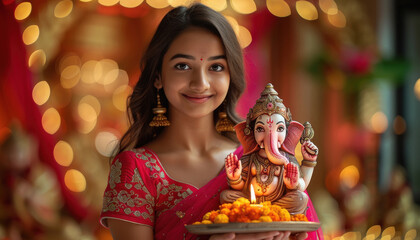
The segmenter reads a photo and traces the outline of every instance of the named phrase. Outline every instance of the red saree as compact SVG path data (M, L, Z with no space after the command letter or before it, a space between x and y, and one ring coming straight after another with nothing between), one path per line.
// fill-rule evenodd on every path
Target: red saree
M221 171L218 175L204 186L198 189L191 185L179 182L171 178L164 170L156 154L149 149L145 148L140 148L133 151L126 151L116 156L112 163L110 173L108 184L104 194L104 202L100 220L102 225L106 227L106 218L114 218L139 224L151 226L154 230L154 239L207 239L209 236L199 236L186 232L185 224L191 224L196 221L200 221L203 215L207 212L218 209L220 202L220 192L228 188L225 171ZM315 214L315 215L308 215L308 219L312 220L316 216L311 203L308 212ZM239 147L235 152L239 157L242 156L242 147ZM312 236L310 232L310 239L316 239L316 235Z

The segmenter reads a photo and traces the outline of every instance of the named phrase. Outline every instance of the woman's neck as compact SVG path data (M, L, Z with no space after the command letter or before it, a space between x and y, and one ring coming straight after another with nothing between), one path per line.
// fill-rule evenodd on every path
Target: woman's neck
M185 150L195 152L201 152L206 151L215 146L217 138L224 138L220 135L219 135L215 129L214 122L212 114L201 118L176 117L170 118L171 125L165 128L162 132L157 139L158 142L168 148L168 150Z

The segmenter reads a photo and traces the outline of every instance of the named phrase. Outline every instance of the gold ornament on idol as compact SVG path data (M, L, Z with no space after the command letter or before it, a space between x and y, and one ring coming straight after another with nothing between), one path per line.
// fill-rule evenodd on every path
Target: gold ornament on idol
M166 108L162 106L161 102L160 101L159 88L157 91L157 104L156 108L153 108L153 113L156 115L152 118L154 119L149 123L149 126L154 127L158 127L169 126L170 124L170 123L164 113L166 113Z
M266 85L265 90L261 93L261 97L256 101L256 103L253 108L252 107L247 115L246 123L246 127L243 132L248 136L251 132L251 128L250 126L251 122L259 116L265 114L271 115L277 113L284 117L287 122L291 121L292 117L289 109L287 109L283 103L282 99L278 97L278 93L274 90L273 85L270 83Z

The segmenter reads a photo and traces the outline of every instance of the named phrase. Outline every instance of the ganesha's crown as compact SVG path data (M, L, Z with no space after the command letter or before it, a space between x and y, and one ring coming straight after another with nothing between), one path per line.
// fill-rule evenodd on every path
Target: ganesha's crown
M260 98L256 102L253 108L252 107L247 115L247 126L244 131L246 135L249 135L251 131L249 124L259 116L265 114L271 115L276 113L282 115L285 119L288 122L292 120L290 110L286 108L284 104L282 99L278 97L278 93L274 89L272 84L268 83L262 93Z

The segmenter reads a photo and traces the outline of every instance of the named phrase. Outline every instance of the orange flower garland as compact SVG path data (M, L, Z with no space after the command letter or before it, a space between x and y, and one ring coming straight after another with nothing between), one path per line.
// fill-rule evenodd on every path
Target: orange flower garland
M266 202L262 203L262 207L254 206L250 203L248 199L244 198L238 198L235 202L231 203L223 204L219 206L219 210L215 210L206 213L203 217L201 222L196 222L192 224L203 224L222 223L245 222L262 222L285 221L309 221L304 214L298 214L292 215L285 209L279 206L275 205L271 205L271 202Z

